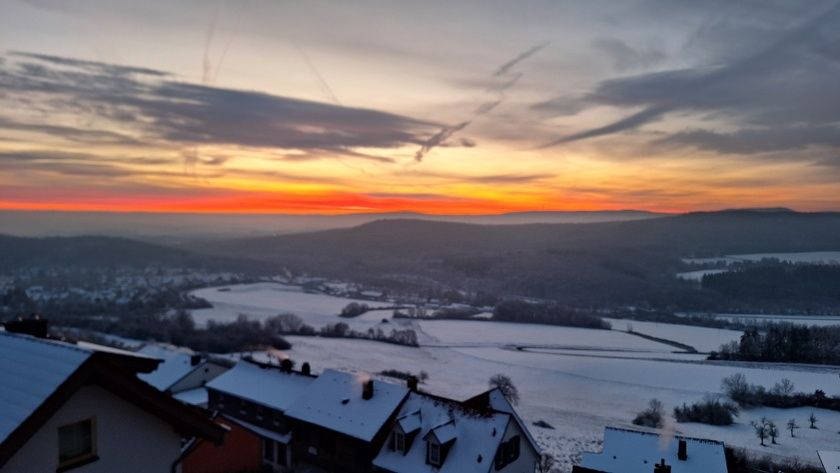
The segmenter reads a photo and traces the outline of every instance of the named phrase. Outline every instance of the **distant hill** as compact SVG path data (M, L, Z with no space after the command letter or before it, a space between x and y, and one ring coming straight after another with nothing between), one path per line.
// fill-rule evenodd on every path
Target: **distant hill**
M411 219L482 224L575 223L586 223L608 221L624 221L654 218L664 215L651 212L632 210L610 211L560 212L555 211L510 213L495 215L431 215L407 212L333 215L243 214L202 214L150 213L0 211L0 234L20 236L68 236L99 235L168 240L203 238L225 238L287 234L353 227L378 220Z
M202 267L218 261L214 258L178 249L120 238L108 237L68 237L28 238L0 235L0 271L34 267L61 267L94 268L124 266L143 267L151 265L166 265L176 267Z
M691 285L676 280L672 274L685 268L680 257L744 253L840 250L840 213L800 213L788 211L732 210L719 212L696 213L636 221L577 224L479 225L415 220L382 220L352 228L293 235L232 240L208 244L198 249L209 253L253 258L307 273L355 280L398 289L402 287L446 285L486 292L558 299L577 304L631 304L679 298L685 301L700 297Z

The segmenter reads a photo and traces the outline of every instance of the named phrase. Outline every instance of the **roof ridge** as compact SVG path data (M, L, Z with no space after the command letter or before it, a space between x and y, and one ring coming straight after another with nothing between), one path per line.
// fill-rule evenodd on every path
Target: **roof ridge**
M42 344L61 349L65 349L72 350L92 355L97 351L93 349L84 348L66 341L43 338L30 335L5 331L0 331L0 335L7 336L13 338Z

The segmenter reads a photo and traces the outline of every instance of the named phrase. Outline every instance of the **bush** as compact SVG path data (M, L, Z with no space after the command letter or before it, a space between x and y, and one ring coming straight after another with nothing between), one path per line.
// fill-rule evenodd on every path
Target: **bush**
M708 396L702 400L689 406L685 404L674 408L674 418L679 422L696 422L714 425L730 425L734 423L734 417L738 417L739 409L735 403L721 401L718 397Z
M662 402L654 398L649 401L648 408L637 414L632 423L636 425L654 428L661 428L664 424L664 420L663 416L664 408Z
M340 317L349 318L354 318L367 312L371 309L367 304L355 302L351 302L346 306L344 307L339 315Z

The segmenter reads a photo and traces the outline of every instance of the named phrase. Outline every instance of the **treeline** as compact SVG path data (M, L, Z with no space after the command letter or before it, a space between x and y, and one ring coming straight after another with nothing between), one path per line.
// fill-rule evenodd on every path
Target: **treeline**
M270 318L265 321L266 326L273 328L278 333L284 335L317 336L332 338L345 338L364 339L415 347L419 346L417 335L415 331L410 329L401 329L395 328L388 332L379 327L371 327L365 332L353 331L348 324L343 322L328 324L317 330L309 325L304 323L301 318L293 314L281 314ZM384 318L383 323L388 320Z
M704 289L715 291L747 307L763 308L765 312L771 310L780 313L794 308L800 313L836 313L840 297L840 265L800 264L782 263L777 260L768 260L743 266L734 270L715 274L708 274L703 277L702 284Z
M709 359L739 360L748 361L809 363L818 364L840 364L840 326L809 326L786 323L770 324L763 333L755 328L747 328L739 341L723 345L718 352L713 352Z
M197 328L191 315L185 311L178 311L174 315L154 314L122 317L118 320L87 317L66 317L59 315L50 318L51 325L75 327L134 339L169 343L174 345L188 347L197 352L228 353L270 347L283 350L291 348L291 344L283 338L271 321L261 322L257 320L250 320L241 314L234 322L224 322L208 321L205 328Z
M812 407L840 411L840 396L827 396L823 390L817 389L812 393L796 392L794 385L789 379L783 379L775 384L772 388L768 389L763 386L749 383L743 373L736 373L722 380L722 391L740 406L745 408L757 406L763 406L779 408Z
M550 303L534 303L521 300L507 300L495 305L492 320L509 322L532 323L602 329L610 329L611 325L600 317L590 312L581 312Z

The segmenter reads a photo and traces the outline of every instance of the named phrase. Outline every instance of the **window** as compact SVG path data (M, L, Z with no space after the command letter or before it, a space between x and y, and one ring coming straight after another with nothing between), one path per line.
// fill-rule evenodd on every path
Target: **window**
M430 439L428 442L428 448L427 463L435 466L439 466L441 462L441 456L440 445L434 440Z
M59 427L58 431L59 447L59 467L66 467L78 464L96 458L96 443L95 418L89 418L81 421Z
M275 455L274 448L274 441L267 439L263 439L263 459L268 462L274 462Z
M508 442L508 463L511 463L517 460L520 454L520 436L517 435L511 438Z
M272 466L286 466L287 462L287 448L286 444L263 438L263 458L264 464L268 464Z
M401 453L405 454L405 436L402 432L394 431L393 436L393 442L392 449Z
M496 470L500 470L518 459L520 454L520 436L512 436L508 441L501 443L495 455L494 461Z

